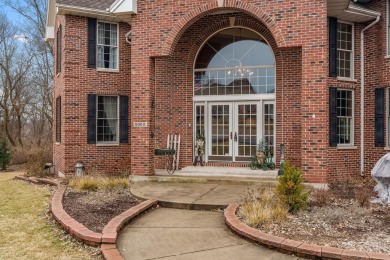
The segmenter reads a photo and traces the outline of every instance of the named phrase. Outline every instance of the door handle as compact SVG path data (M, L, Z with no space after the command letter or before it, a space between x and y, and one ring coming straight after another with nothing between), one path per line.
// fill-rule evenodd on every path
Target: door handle
M231 131L230 134L230 139L233 139L233 135Z
M237 138L237 133L235 131L234 140L236 143L238 139Z

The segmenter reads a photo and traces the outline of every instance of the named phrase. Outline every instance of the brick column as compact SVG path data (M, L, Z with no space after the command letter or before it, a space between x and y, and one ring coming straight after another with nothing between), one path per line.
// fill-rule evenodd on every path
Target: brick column
M302 158L302 167L305 180L312 182L325 182L327 173L326 162L327 164L328 134L328 89L326 76L328 72L327 67L327 53L325 47L325 43L314 42L303 48L302 71L302 86L301 93L302 121L301 136Z
M132 156L131 161L131 173L135 175L150 175L154 174L153 157L152 155L153 143L151 136L151 132L154 124L153 113L151 106L152 105L153 91L152 81L154 71L152 70L153 66L153 61L143 52L138 50L138 44L132 44L132 69L131 92L131 152ZM147 123L146 127L135 127L135 123Z

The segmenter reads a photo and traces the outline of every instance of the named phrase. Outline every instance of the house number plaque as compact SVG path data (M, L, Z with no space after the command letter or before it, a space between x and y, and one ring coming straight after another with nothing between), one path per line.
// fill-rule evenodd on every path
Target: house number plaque
M147 122L134 122L134 127L139 128L146 128L147 126Z

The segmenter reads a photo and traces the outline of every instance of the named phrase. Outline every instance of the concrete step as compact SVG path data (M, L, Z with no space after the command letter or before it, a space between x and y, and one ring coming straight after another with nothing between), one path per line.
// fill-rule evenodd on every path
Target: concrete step
M186 183L233 183L237 184L260 183L275 183L277 176L277 170L270 171L256 170L252 170L248 168L232 167L199 167L189 166L177 171L172 175L169 175L166 170L155 170L155 176L131 176L131 180L134 182L163 182Z

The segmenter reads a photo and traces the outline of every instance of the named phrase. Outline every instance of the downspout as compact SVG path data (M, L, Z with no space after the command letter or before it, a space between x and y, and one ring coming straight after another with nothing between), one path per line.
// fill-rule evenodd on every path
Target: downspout
M364 176L364 142L365 138L364 137L364 94L365 76L364 61L365 63L364 55L365 57L364 46L364 35L365 31L369 29L373 26L378 23L380 19L380 15L378 15L375 21L370 24L361 31L361 83L361 94L360 92L361 100L361 104L360 111L361 116L360 120L361 130L361 138L360 142L361 150L360 167L361 165L360 174L362 176Z

